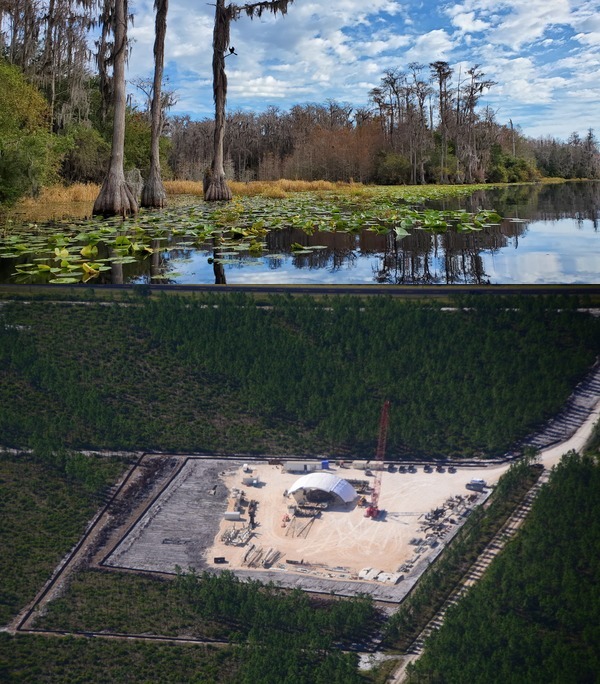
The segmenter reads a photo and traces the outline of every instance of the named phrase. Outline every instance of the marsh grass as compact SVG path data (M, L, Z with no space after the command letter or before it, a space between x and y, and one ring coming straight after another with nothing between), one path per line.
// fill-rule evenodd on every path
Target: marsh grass
M283 179L275 181L261 181L241 182L231 181L229 184L234 195L247 197L260 196L276 199L287 197L289 193L308 192L364 193L369 191L368 187L361 184L324 181L309 181ZM175 180L173 181L165 181L164 185L169 195L190 195L203 196L202 181L193 181Z
M272 199L283 199L294 193L310 193L323 197L333 194L360 199L391 192L398 198L410 198L417 195L421 198L436 198L447 196L467 195L478 189L488 189L496 186L486 185L456 186L370 186L352 182L308 181L283 179L274 181L229 182L234 196L251 197L260 196ZM15 213L35 217L41 211L43 215L52 207L60 205L63 214L68 214L63 208L72 205L93 204L100 190L99 185L78 183L69 186L59 185L48 186L35 198L26 198L20 201L15 209ZM171 180L164 183L168 196L203 196L202 181ZM85 214L91 213L91 207L86 207ZM82 210L76 210L75 214L80 215Z
M95 184L89 184L78 183L68 186L60 185L46 186L36 198L31 197L23 199L19 204L19 208L24 208L35 207L41 204L56 203L62 204L74 202L94 202L100 190L100 186Z
M282 179L275 181L229 182L234 195L247 197L262 196L275 199L287 197L289 193L308 192L334 192L346 194L371 194L373 189L358 183L349 183L322 181L303 181ZM41 205L87 202L94 202L100 190L100 185L79 183L68 186L55 185L44 188L36 198L29 197L22 200L17 207L21 210L29 210ZM202 181L172 180L163 182L167 193L172 196L178 195L203 196Z
M177 180L171 180L162 182L168 195L180 195L203 196L203 189L201 181Z

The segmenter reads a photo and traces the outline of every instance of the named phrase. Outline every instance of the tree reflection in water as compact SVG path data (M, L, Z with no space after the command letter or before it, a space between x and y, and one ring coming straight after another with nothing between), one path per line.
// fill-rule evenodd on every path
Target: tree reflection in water
M261 238L265 246L253 251L249 239L243 247L236 236L226 243L236 244L222 253L222 236L213 234L200 244L180 228L176 231L168 228L145 246L135 238L136 245L117 247L110 241L98 240L95 261L101 273L85 281L94 284L112 283L143 284L246 282L280 282L414 284L476 284L512 282L597 282L600 274L594 260L600 216L600 182L579 182L556 185L523 185L476 192L467 199L447 199L427 203L427 208L446 210L462 209L473 214L481 210L495 210L505 218L500 225L483 226L482 230L462 232L449 228L435 233L412 226L404 237L395 233L393 222L388 226L372 224L375 229L358 232L331 232L314 227L312 235L298 228L286 228L284 223ZM55 268L61 264L51 243L45 263L17 276L24 281L47 282L50 278L48 266ZM16 270L32 259L25 251L17 257L0 259L0 282L14 282Z

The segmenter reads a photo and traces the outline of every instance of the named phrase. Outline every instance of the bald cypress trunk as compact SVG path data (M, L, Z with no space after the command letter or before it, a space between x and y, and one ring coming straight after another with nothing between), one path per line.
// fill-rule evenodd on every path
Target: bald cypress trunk
M155 0L156 17L155 26L156 31L154 47L155 68L154 72L153 93L151 108L151 139L150 172L144 184L141 197L141 207L163 208L166 203L166 192L161 177L159 144L162 127L162 82L164 63L164 47L166 31L166 21L168 9L168 0Z
M215 124L213 144L213 159L210 171L205 178L205 190L204 197L205 201L231 200L232 196L231 191L226 181L224 167L224 155L223 144L225 128L225 109L227 90L227 77L225 71L225 52L229 44L231 18L232 18L231 6L226 8L223 0L217 0L215 15L215 23L213 35L213 94L215 106Z
M214 153L211 167L204 176L204 197L205 201L229 200L233 197L226 181L224 167L224 155L223 144L225 128L225 109L227 90L227 79L225 71L225 53L229 47L230 29L231 21L237 19L242 12L251 18L255 16L259 17L265 12L285 14L288 6L294 0L267 0L241 5L230 4L225 7L225 0L216 0L215 21L213 36L213 94L215 106L215 125L213 145Z
M137 202L126 182L124 172L124 150L126 105L125 64L127 48L127 0L115 0L114 29L114 69L113 73L114 101L113 136L109 169L93 208L93 214L107 216L137 214L138 210Z

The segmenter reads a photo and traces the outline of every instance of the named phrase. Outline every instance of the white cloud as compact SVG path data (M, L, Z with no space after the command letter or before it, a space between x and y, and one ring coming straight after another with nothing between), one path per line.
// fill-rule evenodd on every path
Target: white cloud
M410 44L411 40L408 36L396 35L389 35L384 39L374 40L369 42L365 42L360 45L360 50L363 55L374 56L386 52L394 51L400 48L405 47Z
M290 85L288 81L277 79L272 76L253 78L249 77L248 74L235 73L235 83L230 87L229 92L233 97L237 93L246 96L244 97L252 96L269 99L276 100L293 96L301 96L309 90ZM324 84L328 82L326 75L323 80Z
M598 4L595 0L579 1L573 9L571 20L571 25L576 32L595 32L600 31L600 16Z
M405 55L407 62L418 61L427 63L438 60L444 60L448 59L449 53L454 49L454 45L448 33L443 29L436 29L418 37L415 41L413 47L409 49Z
M232 25L231 41L239 55L227 59L230 107L260 110L275 102L284 109L300 102L322 102L331 97L361 107L367 103L369 90L377 84L386 69L405 69L411 61L426 63L443 58L456 68L460 62L467 68L477 63L487 77L499 82L484 98L517 123L521 123L526 134L544 124L546 132L558 134L566 127L585 130L600 107L600 17L597 0L462 0L447 4L445 0L334 0L329 2L295 0L285 17L268 15L254 22L243 16ZM194 0L180 0L170 6L166 51L167 72L180 98L174 112L209 116L212 109L211 66L214 5ZM135 40L129 66L129 78L152 75L154 29L153 0L136 0L136 23L130 34ZM585 108L564 100L574 98L569 93L581 93ZM535 119L529 111L536 105L541 115ZM568 108L570 120L563 117Z
M595 31L597 32L580 33L574 36L575 40L577 40L580 44L592 47L597 49L600 45L600 31Z
M518 50L525 44L531 43L545 36L547 29L558 24L568 23L569 13L569 5L567 0L530 0L525 3L519 3L510 14L503 18L497 28L491 32L490 38L491 42L507 46L514 50Z
M492 0L467 0L463 3L455 5L446 9L446 13L451 19L452 23L464 32L469 32L469 24L475 26L474 31L487 31L487 39L490 43L504 46L512 50L518 50L524 45L542 38L550 27L569 23L570 15L569 0Z
M489 28L489 23L475 18L475 12L462 12L455 14L452 18L452 24L458 28L463 33L474 33L481 32Z
M599 100L599 94L597 89L587 88L582 88L572 89L568 88L565 92L567 96L573 99L578 102L589 102L598 104Z
M394 0L388 0L388 2L384 2L379 10L393 16L404 13L406 10L406 5L400 3Z

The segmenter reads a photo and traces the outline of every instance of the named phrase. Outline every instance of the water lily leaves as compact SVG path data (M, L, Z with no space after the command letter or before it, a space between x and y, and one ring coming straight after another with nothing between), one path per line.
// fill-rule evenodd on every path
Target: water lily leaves
M368 230L369 230L378 234L385 234L389 233L389 227L386 225L378 224L374 224L372 225L368 225Z
M259 233L266 234L265 225L265 220L261 218L253 222L251 226L251 231L254 233Z
M263 253L263 248L266 247L266 244L260 242L252 241L248 247L248 250L251 256L259 256Z
M70 255L68 250L69 249L56 247L54 250L54 254L55 254L57 260L60 259L64 259L62 260L69 258Z
M82 256L87 258L98 255L98 248L97 246L92 244L89 244L85 246L80 250L81 257Z
M492 210L484 210L477 213L476 220L492 225L501 223L502 217L496 212Z
M94 264L83 263L82 268L85 274L92 276L98 276L101 270L94 268L98 265Z
M121 264L136 263L137 259L133 256L121 256L110 260L115 264Z
M13 245L13 249L17 250L19 253L24 254L31 252L33 250L27 245L22 243L18 243Z
M120 217L70 221L63 220L40 224L11 224L8 235L0 235L0 259L28 260L36 276L52 275L58 278L73 278L78 272L84 280L95 277L112 263L123 264L139 263L149 254L179 250L175 256L180 260L186 250L197 250L207 256L215 250L219 258L240 264L244 255L254 259L281 259L290 255L270 255L264 237L275 230L295 228L310 236L325 232L359 233L368 230L384 235L392 232L399 240L417 229L438 234L455 228L459 232L477 231L501 220L497 213L487 210L472 214L462 211L446 211L424 208L423 202L441 196L439 189L425 187L419 190L398 188L361 188L355 193L293 193L282 199L265 198L260 196L239 198L228 204L201 203L174 207L168 211L140 213L137 217L124 220ZM290 249L293 255L310 254L319 249L327 249L326 245L308 246L294 243ZM473 189L457 188L454 192L457 196L469 194ZM20 275L27 275L26 267L14 265ZM56 271L47 264L56 264Z
M82 231L75 236L74 235L73 241L78 242L86 242L91 245L95 245L98 241L102 239L102 235L100 231Z
M54 244L58 247L62 247L70 242L70 237L63 234L55 234L49 238L49 241Z

